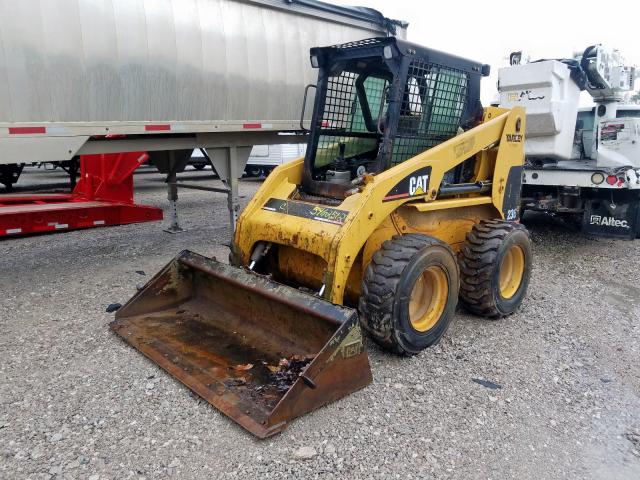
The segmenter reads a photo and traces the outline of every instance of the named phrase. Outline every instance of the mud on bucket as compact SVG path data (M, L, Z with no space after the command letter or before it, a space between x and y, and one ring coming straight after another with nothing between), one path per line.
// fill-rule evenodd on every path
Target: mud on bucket
M369 384L372 379L368 359L364 349L356 312L275 282L257 274L221 263L185 250L163 269L117 313L110 327L122 338L206 400L256 436L263 438L281 431L290 420Z

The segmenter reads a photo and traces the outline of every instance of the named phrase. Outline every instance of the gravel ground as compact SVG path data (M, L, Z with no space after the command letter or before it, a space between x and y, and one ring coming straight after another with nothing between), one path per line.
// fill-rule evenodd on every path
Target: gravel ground
M374 378L372 386L293 422L280 436L261 442L255 439L112 334L107 326L114 316L104 312L109 303L126 301L147 279L183 248L226 260L229 235L224 196L205 192L183 191L179 205L186 232L178 235L163 234L159 222L4 240L0 244L0 478L113 479L136 478L365 478L554 479L559 478L640 479L640 305L638 242L586 239L539 218L529 220L536 255L532 282L523 308L515 315L499 321L484 321L460 311L440 345L412 358L397 358L368 343ZM150 171L136 175L139 201L167 208L161 177ZM28 171L21 183L27 185L48 181L65 181L61 174ZM258 186L258 181L242 181L240 190L245 203ZM205 183L217 183L205 172L188 172L183 176ZM488 380L490 389L471 379Z

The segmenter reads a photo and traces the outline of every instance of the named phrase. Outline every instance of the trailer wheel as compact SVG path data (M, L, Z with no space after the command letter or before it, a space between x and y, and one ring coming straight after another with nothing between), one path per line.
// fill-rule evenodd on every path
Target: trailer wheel
M4 165L0 165L0 183L4 185L7 191L12 191L13 187L13 184L17 183L20 176L24 167L24 164L8 164Z
M495 318L510 315L518 309L525 297L530 278L532 262L532 251L529 235L524 225L497 220L484 220L474 226L459 254L460 277L460 299L463 306L470 311L478 315Z
M439 341L449 325L458 301L459 275L455 256L448 245L434 238L418 234L397 235L384 243L379 251L374 254L366 270L362 284L362 294L359 304L361 322L374 341L384 348L399 354L414 355Z

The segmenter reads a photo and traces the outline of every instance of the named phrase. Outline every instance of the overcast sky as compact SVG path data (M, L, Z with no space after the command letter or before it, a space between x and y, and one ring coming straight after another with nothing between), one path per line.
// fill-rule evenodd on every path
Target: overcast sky
M408 40L426 46L490 64L492 68L492 76L483 80L482 91L483 103L488 104L496 94L496 76L498 68L508 64L507 58L510 52L521 50L533 59L546 58L572 57L574 51L583 51L586 47L595 43L602 43L619 49L629 62L640 66L640 0L606 1L583 0L579 2L563 0L539 0L532 2L465 0L446 1L416 0L326 0L332 3L370 7L378 10L387 17L409 21ZM588 104L589 95L584 94L583 104ZM611 6L612 10L607 12L606 6Z

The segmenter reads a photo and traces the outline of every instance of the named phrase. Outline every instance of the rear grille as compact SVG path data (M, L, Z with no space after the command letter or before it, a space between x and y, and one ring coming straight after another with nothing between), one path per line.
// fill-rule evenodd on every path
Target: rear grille
M386 42L384 42L377 38L368 38L370 39L365 39L357 41L352 42L348 42L343 44L334 45L333 48L344 49L356 48L361 47L367 47L381 45Z

